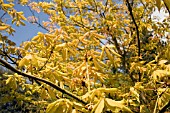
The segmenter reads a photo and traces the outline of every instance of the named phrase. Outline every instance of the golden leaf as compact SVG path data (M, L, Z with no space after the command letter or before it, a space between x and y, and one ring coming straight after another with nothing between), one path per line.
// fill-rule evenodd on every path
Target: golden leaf
M67 61L68 53L68 49L66 48L65 47L62 51L62 53L63 61Z
M40 37L39 36L39 35L35 36L30 40L34 41L38 41Z
M100 60L102 60L104 56L105 45L104 47L103 45L101 55L100 56Z
M22 59L21 59L18 66L21 67L25 65L28 65L29 64L29 60L25 58L24 58Z
M93 57L93 62L95 66L98 70L103 70L103 69L99 64L95 57Z
M0 30L5 30L10 26L0 26Z
M114 63L114 59L109 50L107 49L109 48L105 48L105 53L106 51L107 56L112 63Z
M56 113L57 108L59 107L60 103L56 103L58 102L56 101L52 103L51 103L47 106L46 113Z
M12 77L10 77L6 80L6 84L8 84L12 81Z
M102 113L104 106L104 99L102 99L98 105L95 111L95 113Z
M122 101L117 101L107 98L105 99L106 105L107 107L113 111L115 111L115 107L121 108L119 109L125 111L129 113L133 113L129 108L124 105Z
M56 99L55 93L53 91L50 87L47 87L49 96L52 98L50 99Z

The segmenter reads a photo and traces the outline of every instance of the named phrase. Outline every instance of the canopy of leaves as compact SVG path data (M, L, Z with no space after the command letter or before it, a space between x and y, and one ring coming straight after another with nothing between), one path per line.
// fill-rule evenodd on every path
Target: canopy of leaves
M0 0L0 10L2 13L0 19L0 64L14 72L11 75L7 74L0 75L0 90L2 93L0 99L0 109L13 112L23 111L21 112L74 113L85 113L120 112L137 112L145 113L155 112L153 113L170 111L170 52L170 16L168 16L161 22L155 21L155 17L152 16L155 10L163 10L170 14L170 0L121 0L117 1L111 0L53 0L49 1L41 0L34 1L24 0L18 0L18 2L11 0L4 1ZM45 29L47 33L38 32L31 40L23 42L18 48L15 43L8 39L8 35L13 35L14 30L11 25L24 26L26 21ZM18 12L15 8L16 3L24 7L29 9L33 16L26 18L23 11ZM41 12L49 16L48 21L40 22L35 14ZM11 24L7 24L5 14L10 17Z

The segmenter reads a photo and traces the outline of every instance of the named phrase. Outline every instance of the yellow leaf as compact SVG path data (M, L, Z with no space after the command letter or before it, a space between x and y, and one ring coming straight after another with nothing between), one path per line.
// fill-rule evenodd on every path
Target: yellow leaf
M98 88L97 90L108 93L112 93L118 91L117 88Z
M72 48L68 48L68 51L75 56L76 55L76 51Z
M104 106L104 99L102 99L98 105L95 111L95 113L102 113Z
M12 83L12 87L14 90L17 89L17 85L16 80L17 79L13 78Z
M131 86L130 90L131 94L135 97L138 102L140 102L139 98L139 94L138 93L133 86L132 88Z
M167 60L160 60L158 64L159 65L165 64L165 63L169 61Z
M47 97L45 88L44 87L41 91L40 97L43 99L45 99Z
M67 56L68 58L67 54L68 56L68 49L66 48L62 50L62 53L63 61L67 61Z
M75 108L78 110L82 110L83 106L82 104L75 102L73 102L74 109Z
M34 41L38 41L40 37L39 36L39 35L35 36L30 40Z
M60 71L56 71L56 73L62 76L67 76L69 74L65 73L64 73Z
M31 64L35 65L33 66L38 66L38 62L34 55L32 55L31 62Z
M95 57L93 57L93 62L96 68L100 70L102 70L104 69L100 66Z
M18 66L21 67L25 65L28 65L29 64L29 60L26 59L26 58L22 58L24 59L21 59Z
M111 53L117 56L117 57L121 57L121 55L120 55L113 50L111 49L109 49Z
M114 112L115 111L115 107L117 107L124 111L126 111L127 113L130 112L128 113L133 113L130 109L125 106L124 106L122 101L117 101L107 98L105 99L106 105L106 106Z
M102 61L98 59L97 60L97 61L99 64L100 65L103 67L107 67L106 63L105 63Z
M46 113L56 113L57 108L59 107L60 103L56 103L58 102L56 101L52 103L51 103L47 106Z
M25 44L24 49L26 50L30 47L31 43L32 42L24 42L24 46Z
M74 109L73 108L72 113L78 113L76 109Z
M103 45L101 55L100 56L100 60L102 60L104 56L105 45L104 47Z
M8 84L12 81L12 77L10 77L6 80L6 84Z
M52 91L53 90L49 88L51 87L47 87L49 96L52 98L50 99L56 99L55 93Z
M156 0L156 5L159 11L160 11L161 7L161 0Z
M11 8L15 5L13 4L2 4L0 5L4 8Z
M5 30L10 26L0 26L0 30Z
M22 12L17 12L17 13L22 20L28 20L23 16L23 12L21 11Z
M106 51L107 56L112 63L114 63L114 59L109 50L107 49L109 48L105 48L105 53Z
M47 58L43 58L36 56L35 57L36 59L42 61L47 61Z
M66 43L64 43L56 45L56 47L60 47L61 48L66 46Z
M105 39L105 36L95 33L93 33L94 36L100 39Z

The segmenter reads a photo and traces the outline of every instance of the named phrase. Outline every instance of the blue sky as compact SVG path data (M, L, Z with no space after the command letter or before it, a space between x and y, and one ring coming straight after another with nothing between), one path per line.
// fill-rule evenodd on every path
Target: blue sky
M18 47L23 41L31 40L30 39L36 35L37 35L38 32L42 32L46 33L46 30L45 30L40 27L37 26L39 25L28 23L30 22L25 21L23 22L27 25L25 26L21 26L23 25L19 26L19 27L14 24L11 24L11 19L9 19L8 21L7 19L7 24L11 25L14 28L16 32L15 31L14 36L10 35L9 38L10 39L16 43ZM24 15L27 19L27 17L32 16L32 14L27 6L22 6L18 4L15 4L14 8L18 11L23 11L24 13ZM43 21L47 21L48 20L48 16L46 14L42 13L36 13L35 11L35 16L38 17L41 22ZM4 18L10 18L9 16L5 15ZM1 10L0 12L0 17L3 14Z
M39 28L36 24L32 24L30 23L25 21L26 26L22 26L16 27L18 26L14 25L11 24L11 20L7 21L7 23L11 25L12 25L12 27L15 29L16 33L15 31L14 36L9 36L9 38L17 44L18 47L23 41L31 40L30 39L36 35L37 35L38 32L43 32L45 33L46 31L40 27ZM32 15L28 7L24 6L23 6L16 4L14 8L18 11L23 11L24 13L24 15L27 19L27 17L32 16ZM42 13L36 13L35 11L35 16L39 18L42 23L42 21L46 21L48 20L48 16L46 14ZM154 16L158 16L160 19L161 20L162 20L164 16L168 16L161 10L161 12L155 11ZM0 10L0 17L3 13L2 14ZM49 0L44 0L47 1L51 1Z

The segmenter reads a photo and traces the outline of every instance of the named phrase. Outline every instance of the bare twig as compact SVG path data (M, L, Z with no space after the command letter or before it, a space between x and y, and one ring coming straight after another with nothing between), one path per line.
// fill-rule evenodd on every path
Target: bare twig
M40 27L49 32L49 30L40 24L35 17L35 15L31 8L28 6L27 6L32 14L34 18L34 22L35 20L34 24L35 23Z
M0 20L8 13L6 12L4 12L2 16L1 15Z
M0 58L0 63L2 63L2 65L3 65L7 68L16 73L25 77L27 77L32 79L37 80L41 82L46 83L48 85L61 92L68 95L69 96L82 103L82 104L86 104L88 103L84 101L80 98L74 94L73 94L70 92L62 88L61 88L53 83L45 79L41 78L28 74L22 72L18 70L9 64L5 61L1 59Z

